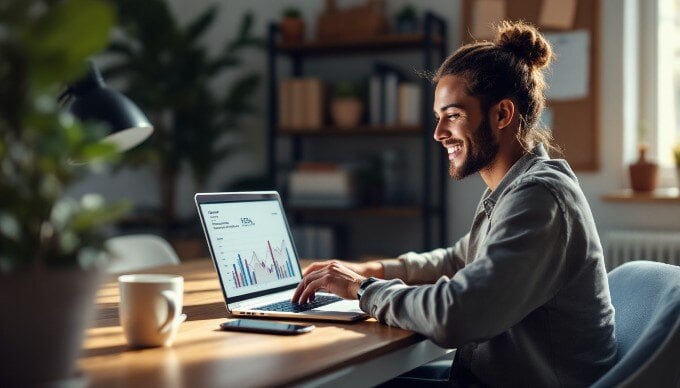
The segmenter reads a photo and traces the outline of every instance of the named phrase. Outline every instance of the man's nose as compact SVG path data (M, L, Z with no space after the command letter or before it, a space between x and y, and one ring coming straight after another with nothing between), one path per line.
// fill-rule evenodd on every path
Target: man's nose
M442 142L448 137L448 133L444 130L441 119L439 120L436 125L434 130L433 135L434 140L438 142Z

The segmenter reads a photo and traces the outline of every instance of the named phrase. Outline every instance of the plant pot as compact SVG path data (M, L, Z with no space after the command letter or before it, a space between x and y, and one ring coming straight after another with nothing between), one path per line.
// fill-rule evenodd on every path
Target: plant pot
M9 386L55 386L73 379L77 376L76 363L81 350L84 333L92 315L95 296L101 281L103 273L99 270L55 269L42 267L10 274L0 275L0 310L3 314L0 335L0 383Z
M637 191L652 191L656 188L658 179L658 164L651 162L646 159L646 153L647 149L644 147L639 148L639 157L636 163L630 165L629 170L632 190Z
M283 19L280 24L280 29L283 43L288 44L295 44L300 43L304 41L305 29L305 25L303 20L299 18L292 18L288 17Z
M340 128L347 128L356 127L360 122L363 111L363 105L359 99L355 97L350 97L348 98L336 98L331 101L331 115L334 125Z

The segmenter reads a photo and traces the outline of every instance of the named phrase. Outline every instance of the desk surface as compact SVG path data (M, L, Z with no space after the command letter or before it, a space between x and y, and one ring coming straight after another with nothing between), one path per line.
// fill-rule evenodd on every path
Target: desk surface
M98 295L94 322L88 331L79 365L88 376L92 386L257 386L299 384L325 380L328 375L341 375L356 365L375 365L375 361L392 354L399 354L399 369L393 369L394 359L388 361L395 375L445 354L446 350L437 347L423 337L412 332L383 325L372 319L362 322L345 324L315 322L317 328L310 333L297 336L286 336L228 332L218 331L218 324L229 318L217 278L210 260L202 260L140 272L180 274L185 277L184 312L189 318L182 324L172 347L135 350L127 347L118 318L119 291L115 277L103 285Z

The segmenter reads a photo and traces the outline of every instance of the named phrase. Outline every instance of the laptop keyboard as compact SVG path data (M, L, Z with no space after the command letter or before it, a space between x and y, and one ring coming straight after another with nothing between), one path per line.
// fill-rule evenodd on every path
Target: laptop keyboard
M284 312L302 312L330 304L342 300L340 297L329 295L316 295L314 301L304 304L295 304L288 300L271 304L257 308L257 310Z

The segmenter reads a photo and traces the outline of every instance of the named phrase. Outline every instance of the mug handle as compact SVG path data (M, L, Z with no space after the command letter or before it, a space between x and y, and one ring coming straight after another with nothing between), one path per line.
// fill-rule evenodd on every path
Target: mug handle
M168 313L165 322L161 325L159 329L159 333L165 333L172 327L172 323L175 321L175 317L177 308L175 301L176 292L168 290L164 290L161 294L167 303L168 309Z

